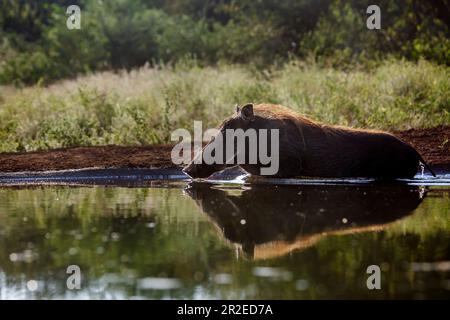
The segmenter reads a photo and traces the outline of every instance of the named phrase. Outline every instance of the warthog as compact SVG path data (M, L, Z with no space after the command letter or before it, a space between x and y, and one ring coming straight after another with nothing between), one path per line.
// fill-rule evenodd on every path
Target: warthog
M278 128L279 138L278 144L279 148L278 158L279 170L270 177L286 178L300 176L333 178L348 177L363 177L381 179L410 178L416 175L420 162L434 175L434 173L425 162L419 153L409 144L389 133L379 131L355 129L339 126L328 125L313 121L282 106L270 104L263 104L255 105L250 103L241 107L237 106L235 114L224 121L219 128L219 133L224 137L227 129L257 130L264 129L270 130ZM207 178L211 174L237 164L225 158L219 163L207 164L201 159L197 159L203 155L199 153L190 164L184 168L184 172L194 178ZM257 163L239 163L240 167L252 175L261 175L261 168L265 166L258 159ZM245 149L248 159L249 144L246 140ZM224 146L227 141L223 138ZM274 143L269 139L268 144ZM227 156L224 151L223 157Z

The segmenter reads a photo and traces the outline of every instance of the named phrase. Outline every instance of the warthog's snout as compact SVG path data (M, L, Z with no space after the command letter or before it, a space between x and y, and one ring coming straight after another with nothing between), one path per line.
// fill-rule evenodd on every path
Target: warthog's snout
M192 178L195 178L196 176L196 167L191 164L187 166L182 169L183 172Z
M199 178L205 178L209 177L213 172L214 174L214 169L212 169L207 166L202 165L200 164L196 164L192 162L193 163L191 163L185 167L184 167L182 171L194 179Z

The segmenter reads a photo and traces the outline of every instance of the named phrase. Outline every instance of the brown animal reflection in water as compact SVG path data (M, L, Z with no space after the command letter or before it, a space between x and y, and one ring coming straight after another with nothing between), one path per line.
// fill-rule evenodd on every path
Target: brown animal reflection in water
M325 236L382 230L391 223L412 213L423 200L424 195L420 187L399 185L383 186L268 186L256 185L247 189L233 188L229 189L202 183L193 183L185 190L218 227L225 238L240 247L246 257L261 259L283 255L294 250L310 247Z

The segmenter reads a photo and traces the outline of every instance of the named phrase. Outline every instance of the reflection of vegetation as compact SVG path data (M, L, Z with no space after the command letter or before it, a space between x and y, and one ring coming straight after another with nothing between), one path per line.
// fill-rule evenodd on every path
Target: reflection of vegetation
M170 201L175 193L179 195L181 190L160 189L118 189L99 188L85 189L49 189L30 190L3 190L0 194L2 209L1 220L9 222L2 224L0 246L1 269L11 276L25 272L28 277L42 276L48 280L65 278L65 268L71 264L78 264L87 275L89 281L108 273L125 274L130 268L136 277L153 276L175 276L184 280L189 286L196 273L207 277L208 267L215 263L208 260L208 252L215 249L218 244L206 240L214 236L210 227L195 216L189 199L182 197L174 203ZM20 253L27 249L38 254L37 260L29 264L22 262L14 264L9 261L9 254ZM49 275L44 272L49 268L57 274ZM64 290L65 281L62 281L59 290ZM71 247L76 254L70 255Z
M443 274L429 273L420 274L408 272L408 262L449 260L449 195L431 191L413 215L395 223L385 231L325 237L310 248L274 259L256 262L236 257L233 249L217 235L217 231L189 197L183 195L181 189L71 188L38 188L20 190L0 189L0 280L6 275L3 292L8 292L7 288L24 285L24 279L42 280L46 287L36 293L36 297L74 296L99 297L125 297L136 295L158 298L165 296L192 298L196 296L206 297L291 298L356 297L444 297L448 293L442 289ZM136 280L145 277L166 277L180 279L183 288L172 291L139 290ZM380 264L384 271L382 292L369 292L365 287L365 268L371 264ZM65 287L66 267L71 264L79 265L84 275L82 293L67 292ZM289 276L284 278L262 278L254 276L252 270L257 264L287 271ZM215 284L211 278L218 273L228 273L233 277L230 285ZM10 253L21 253L30 249L31 262L11 261ZM309 285L303 290L296 290L297 279L305 279ZM283 192L280 186L277 192Z
M447 190L443 189L444 190L436 190L431 193L431 197L433 197L433 201L427 201L423 204L423 208L419 212L421 213L416 214L410 218L397 223L394 227L389 230L389 234L396 235L403 232L409 232L414 233L423 237L429 237L437 233L438 230L445 232L446 230L450 230L450 195Z

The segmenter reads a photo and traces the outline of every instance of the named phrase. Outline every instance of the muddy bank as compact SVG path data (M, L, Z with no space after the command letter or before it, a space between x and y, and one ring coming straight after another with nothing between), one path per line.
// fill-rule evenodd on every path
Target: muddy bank
M133 147L129 147L110 145L106 146L90 147L80 147L23 153L0 153L0 172L40 171L53 170L63 170L89 168L177 168L172 162L170 156L172 145L156 145Z
M42 171L51 170L63 170L89 168L178 168L171 161L170 156L172 145L157 145L129 147L109 145L96 147L81 147L24 153L0 153L0 172ZM412 129L404 131L394 132L399 137L415 146L429 164L436 170L450 170L450 125L426 129Z
M437 171L450 171L450 126L439 126L439 127L424 129L409 129L411 130L392 132L400 138L414 146L421 154L425 161L426 161Z

